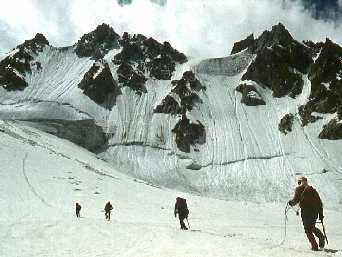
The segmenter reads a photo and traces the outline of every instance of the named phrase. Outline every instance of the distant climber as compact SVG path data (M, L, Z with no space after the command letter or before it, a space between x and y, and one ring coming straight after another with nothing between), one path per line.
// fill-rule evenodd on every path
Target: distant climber
M107 202L104 209L105 210L105 214L106 220L110 220L110 213L113 208L110 202Z
M188 230L184 222L184 219L187 219L189 214L189 211L187 206L186 199L179 197L177 197L176 200L174 211L175 218L178 212L178 215L182 231L183 230Z
M75 207L76 211L76 217L79 218L80 218L80 212L82 207L81 206L79 203L76 203L76 209Z
M310 243L312 251L319 251L318 246L314 234L319 240L319 247L324 249L325 243L325 237L323 233L317 228L315 226L318 216L322 223L324 217L323 214L323 205L320 197L318 193L312 186L308 185L307 178L301 177L298 181L298 186L295 191L293 199L289 201L289 205L293 206L299 203L301 210L301 216L305 232Z

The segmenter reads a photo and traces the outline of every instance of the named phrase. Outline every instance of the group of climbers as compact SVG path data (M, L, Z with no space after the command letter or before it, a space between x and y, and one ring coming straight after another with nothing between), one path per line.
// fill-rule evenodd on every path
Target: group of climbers
M314 251L318 251L320 249L317 247L324 248L326 238L324 234L316 226L316 222L319 217L322 224L324 218L323 213L323 205L320 197L317 191L313 187L308 184L307 178L301 177L298 181L298 185L295 191L294 197L287 203L291 206L295 206L298 202L301 209L301 217L306 235L311 245L311 249ZM187 204L186 199L177 196L176 201L174 208L174 213L175 217L178 215L181 230L188 230L188 228L185 224L184 219L188 220L189 210ZM107 202L104 209L105 215L106 220L110 220L110 214L113 207L110 202ZM76 203L76 217L80 217L81 204ZM315 235L318 239L319 243L316 242Z
M113 211L113 207L112 204L108 201L105 206L104 208L105 214L105 219L109 221L110 219L110 214L112 209ZM75 206L76 213L76 217L79 218L80 218L80 212L82 207L81 206L79 203L76 203L76 208Z

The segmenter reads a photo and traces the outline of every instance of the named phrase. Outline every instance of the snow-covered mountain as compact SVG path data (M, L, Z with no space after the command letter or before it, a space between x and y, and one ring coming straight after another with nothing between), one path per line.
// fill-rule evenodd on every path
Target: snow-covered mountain
M136 178L158 185L203 195L226 199L261 201L283 201L291 195L296 177L304 174L319 189L328 206L335 207L342 203L341 148L342 131L341 118L342 48L329 40L317 43L296 41L281 23L256 38L252 35L234 45L230 56L204 60L187 57L175 49L167 42L162 43L139 34L133 35L126 33L120 36L108 25L103 24L84 36L73 46L61 48L52 47L46 38L40 34L18 46L0 62L0 118L4 120L22 120L25 124L67 139L92 151L118 169Z

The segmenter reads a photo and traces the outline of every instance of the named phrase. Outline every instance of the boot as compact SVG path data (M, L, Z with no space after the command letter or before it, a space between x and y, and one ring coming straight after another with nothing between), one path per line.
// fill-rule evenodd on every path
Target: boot
M324 248L325 244L325 239L324 235L319 229L315 227L312 232L313 232L315 236L319 239L319 246L320 248Z
M307 232L306 234L308 239L311 244L311 249L314 251L318 251L318 246L314 236L312 232Z

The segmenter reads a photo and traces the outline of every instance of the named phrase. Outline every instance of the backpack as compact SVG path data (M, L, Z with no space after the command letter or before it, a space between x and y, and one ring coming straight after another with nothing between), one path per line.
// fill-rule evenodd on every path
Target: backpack
M187 206L186 199L179 197L177 197L176 202L178 211L182 213L185 213L187 216L189 213L189 211Z
M300 202L302 207L308 207L319 208L317 209L322 208L322 203L318 193L312 186L307 186L303 191L300 198Z

